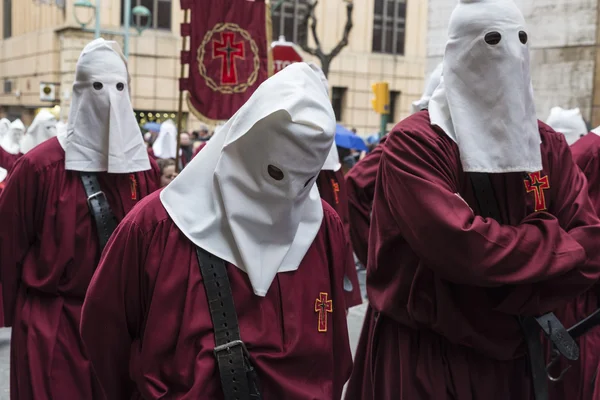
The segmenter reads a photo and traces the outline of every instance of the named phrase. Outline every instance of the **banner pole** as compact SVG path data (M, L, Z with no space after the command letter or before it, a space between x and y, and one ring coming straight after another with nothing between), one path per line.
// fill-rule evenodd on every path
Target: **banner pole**
M180 173L180 153L181 143L180 136L182 127L183 109L183 91L180 87L178 110L177 133L176 161L175 162L176 171ZM187 48L187 44L188 36L183 37L182 51L185 51ZM185 71L185 64L181 62L180 78L183 79ZM184 23L188 23L189 9L185 9L184 14Z

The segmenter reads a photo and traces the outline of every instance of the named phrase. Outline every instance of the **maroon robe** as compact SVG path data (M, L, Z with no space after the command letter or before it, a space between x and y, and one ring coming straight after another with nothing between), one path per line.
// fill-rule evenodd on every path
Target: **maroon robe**
M322 170L319 174L316 181L320 194L321 198L335 210L342 221L347 238L349 238L348 200L347 198L344 177L341 169L337 171L327 170ZM362 297L356 269L354 263L348 263L346 273L347 281L345 286L346 300L347 308L362 304Z
M552 310L563 310L571 305L600 278L600 222L588 197L586 180L574 163L564 137L540 122L543 171L526 176L521 173L493 174L491 179L506 226L480 217L470 180L462 170L458 147L448 136L431 128L428 111L422 111L404 120L395 127L383 147L375 193L371 228L367 283L370 307L355 358L356 362L346 399L479 400L533 399L523 337L516 315L539 315Z
M23 156L23 154L22 153L16 154L12 154L8 152L3 148L0 145L0 168L2 168L6 169L9 173L10 175L10 172L15 163L19 158Z
M25 155L15 164L11 177L0 199L0 255L0 279L2 283L5 326L12 326L11 353L11 400L82 399L104 399L92 372L91 365L85 356L79 334L80 315L85 294L100 257L96 227L88 208L85 192L78 172L65 170L65 153L57 139L53 138L41 144ZM98 179L115 216L119 221L144 197L159 187L159 168L153 160L151 170L132 174L97 173Z
M364 266L367 266L368 243L371 214L374 192L376 178L382 151L382 146L388 136L382 138L380 144L370 153L356 164L346 175L346 189L348 198L349 231L353 249L357 257Z
M110 241L90 286L83 309L81 333L95 371L108 399L172 399L224 399L213 351L215 345L212 323L194 246L174 224L160 201L158 192L147 198L124 219ZM242 340L246 343L253 364L257 371L264 400L331 400L340 398L343 386L350 374L352 363L348 337L342 281L346 265L352 262L349 244L339 218L331 208L324 203L324 217L321 229L297 271L277 274L265 298L254 295L247 274L228 263L227 268L237 312ZM332 302L332 313L326 313L326 332L319 332L319 313L315 311L316 301L324 293Z
M578 342L580 349L580 362L570 363L571 368L562 381L551 383L550 392L551 400L573 399L582 400L595 400L600 399L600 386L598 382L598 369L600 365L600 327L596 327L581 338ZM600 171L600 136L590 132L571 146L571 151L573 159L586 176L588 183L588 193L597 214L600 215L600 179L598 175ZM569 307L562 309L557 315L566 326L572 326L585 314L590 314L598 308L599 302L598 289L588 291ZM566 367L567 363L562 361L560 368L556 368L555 373Z
M151 146L147 148L147 150L148 154L151 159L156 160L159 158L157 157L156 157L153 150Z

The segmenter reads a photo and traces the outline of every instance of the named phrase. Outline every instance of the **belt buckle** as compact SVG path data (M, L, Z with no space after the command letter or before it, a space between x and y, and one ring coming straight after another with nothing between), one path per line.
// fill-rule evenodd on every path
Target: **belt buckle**
M99 191L87 197L87 200L88 206L92 207L91 202L94 199L102 196L103 198L104 196L105 201L107 201L105 193L103 191Z
M228 352L233 348L239 346L241 346L244 354L247 359L249 359L250 358L249 353L246 347L244 342L241 340L235 340L219 346L217 346L213 349L214 353L218 358L218 353L222 352L223 351L228 351Z

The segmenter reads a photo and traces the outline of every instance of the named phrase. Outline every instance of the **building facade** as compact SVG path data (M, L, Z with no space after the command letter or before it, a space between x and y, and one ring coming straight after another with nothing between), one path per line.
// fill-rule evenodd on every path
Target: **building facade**
M378 131L380 117L371 110L371 84L377 81L388 81L390 85L393 121L397 121L409 114L410 103L421 96L426 59L425 42L427 27L427 3L420 0L354 0L353 26L348 45L333 62L329 76L332 101L340 122L365 134ZM94 10L74 6L76 0L0 0L0 111L0 116L19 117L28 125L39 108L51 108L65 121L68 115L76 62L83 47L94 38ZM132 6L145 5L153 13L150 19L135 17L133 22L150 27L140 35L132 28L129 44L129 61L132 101L138 120L142 123L175 118L178 107L178 80L180 73L179 57L182 41L179 35L179 24L184 19L177 0L131 0ZM310 0L284 0L280 7L272 13L273 38L285 35L287 40L300 40L307 37L309 45L314 43L310 34L303 33L302 21ZM325 51L330 51L341 38L346 21L345 0L328 0L319 2L315 12L318 21L317 33ZM101 30L115 32L102 36L123 44L122 28L124 0L101 0ZM188 111L184 102L184 126L188 129L196 129L201 124ZM80 21L89 22L83 30Z
M583 116L592 128L600 124L600 28L598 0L546 0L540 1L514 0L523 13L527 23L531 53L531 68L538 118L544 120L548 117L551 108L555 106L566 108L580 108ZM432 71L442 59L447 36L448 21L455 4L446 0L430 0L427 45L428 71Z

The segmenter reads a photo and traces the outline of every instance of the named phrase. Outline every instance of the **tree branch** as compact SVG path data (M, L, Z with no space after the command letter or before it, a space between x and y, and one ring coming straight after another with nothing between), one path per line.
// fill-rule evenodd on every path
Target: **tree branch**
M342 39L340 41L329 54L325 54L322 49L320 41L318 37L317 28L317 24L318 22L314 11L318 3L318 0L314 0L309 6L306 14L301 22L302 29L302 40L300 40L300 46L302 50L311 55L316 57L320 60L322 69L326 76L328 75L330 63L341 52L343 48L347 46L349 42L349 36L353 26L352 13L353 15L353 3L349 2L347 5L347 19ZM315 44L315 48L309 47L307 35L309 22L310 20L311 24L310 27Z
M351 2L347 4L347 20L344 31L342 39L336 46L329 54L328 57L331 59L335 58L339 54L343 48L347 46L349 42L349 35L353 27L353 22L352 18L353 10L353 3Z
M310 4L305 16L300 25L307 28L302 30L303 34L303 39L307 40L301 40L300 46L303 50L308 53L319 58L322 57L318 54L322 55L322 51L320 46L320 42L317 36L316 27L317 22L314 14L314 10L319 1L315 1ZM307 36L309 21L312 18L311 30L317 47L314 49L308 46L308 40Z
M318 37L317 30L317 19L314 13L314 11L318 3L318 0L315 0L309 9L309 15L310 15L312 19L311 28L312 33L315 43L317 51L322 52L320 41Z

